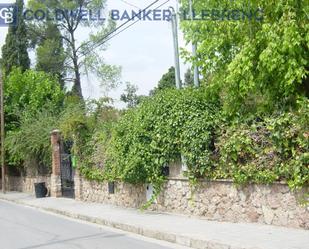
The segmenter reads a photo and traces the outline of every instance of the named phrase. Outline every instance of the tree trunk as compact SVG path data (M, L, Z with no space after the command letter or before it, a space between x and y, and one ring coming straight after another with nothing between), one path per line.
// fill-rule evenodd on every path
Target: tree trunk
M73 30L70 32L71 40L72 53L73 57L72 59L73 61L74 73L75 75L74 84L72 88L72 93L77 96L83 99L81 84L80 70L79 67L78 62L78 58L76 48L74 35L74 31Z
M83 99L81 84L80 72L79 71L78 62L77 58L75 58L73 60L74 67L74 71L75 75L74 84L72 89L72 93L75 95L76 95L82 99ZM75 55L73 56L75 57Z

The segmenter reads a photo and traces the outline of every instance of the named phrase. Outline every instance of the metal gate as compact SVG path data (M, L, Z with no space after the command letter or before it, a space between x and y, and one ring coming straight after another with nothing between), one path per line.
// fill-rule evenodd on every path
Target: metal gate
M62 148L61 159L61 185L62 195L63 197L74 198L74 170L72 166L71 154L67 152L70 150L67 146L67 144L63 144Z

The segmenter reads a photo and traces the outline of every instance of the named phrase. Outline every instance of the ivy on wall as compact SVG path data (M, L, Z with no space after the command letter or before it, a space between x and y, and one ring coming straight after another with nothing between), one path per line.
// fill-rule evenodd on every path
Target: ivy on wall
M218 179L233 179L236 184L257 183L271 183L275 181L287 181L291 188L297 188L308 184L309 180L308 157L309 146L308 135L309 128L308 121L309 99L300 99L297 110L289 112L277 113L256 118L252 117L228 119L224 113L218 100L217 91L201 88L202 89L169 90L156 95L146 100L135 109L130 109L116 122L107 129L98 131L96 137L101 136L102 140L96 138L97 142L101 141L101 154L104 150L104 159L103 166L98 167L95 163L81 163L81 172L87 177L93 180L119 180L135 184L144 182L153 183L158 191L164 179L162 171L163 167L174 161L179 160L182 154L186 159L188 167L188 176L192 183L196 182L199 178ZM83 158L92 158L94 154L90 153Z

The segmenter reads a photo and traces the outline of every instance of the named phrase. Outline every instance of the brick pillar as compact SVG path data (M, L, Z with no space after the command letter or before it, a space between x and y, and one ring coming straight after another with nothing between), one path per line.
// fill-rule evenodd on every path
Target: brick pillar
M75 169L74 182L75 199L78 200L82 200L82 178L80 173L78 169Z
M52 156L52 170L51 181L50 192L52 197L60 197L62 196L61 185L61 174L60 170L61 164L60 137L60 131L58 130L54 130L51 132L51 136Z

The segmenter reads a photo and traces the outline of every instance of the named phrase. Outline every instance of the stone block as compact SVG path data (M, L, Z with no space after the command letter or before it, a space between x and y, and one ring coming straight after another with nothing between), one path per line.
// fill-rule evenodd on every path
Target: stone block
M271 225L274 217L274 211L271 209L265 206L262 206L262 209L265 223L270 225L270 223Z

